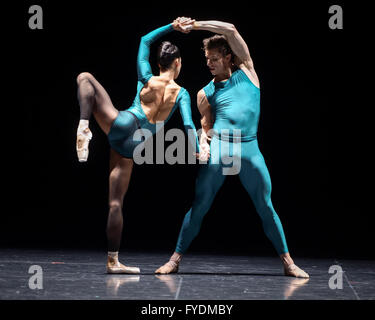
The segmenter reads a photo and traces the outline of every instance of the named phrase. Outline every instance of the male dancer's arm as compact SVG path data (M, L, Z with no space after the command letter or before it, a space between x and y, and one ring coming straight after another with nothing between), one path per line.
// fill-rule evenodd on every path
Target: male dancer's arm
M253 61L250 54L247 44L239 33L234 25L229 23L218 21L196 21L191 23L191 28L193 30L205 30L224 35L226 38L230 47L235 55L235 64L244 71L253 82L259 86L259 80L255 71ZM190 28L187 28L188 31Z
M213 126L213 118L210 105L203 89L201 89L197 95L197 101L198 109L201 115L201 119L202 133L200 139L200 147L201 153L205 153L210 154L210 148L209 144L211 140L211 130Z

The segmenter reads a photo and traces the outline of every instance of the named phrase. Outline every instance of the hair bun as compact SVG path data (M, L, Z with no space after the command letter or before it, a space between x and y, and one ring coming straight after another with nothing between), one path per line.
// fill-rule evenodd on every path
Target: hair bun
M170 42L168 41L163 41L159 47L158 52L158 62L163 69L167 69L171 64L175 58L179 58L180 57L180 53L178 48Z
M161 46L160 55L160 57L163 57L171 53L171 52L173 45L168 41L164 41Z
M162 43L162 47L164 48L168 47L172 45L169 41L165 41L163 42Z

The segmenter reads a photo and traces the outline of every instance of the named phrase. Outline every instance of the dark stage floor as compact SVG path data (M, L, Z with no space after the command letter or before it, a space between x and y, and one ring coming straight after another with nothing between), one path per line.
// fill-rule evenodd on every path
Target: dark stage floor
M186 254L180 268L180 273L172 275L154 275L154 270L167 261L169 253L120 253L120 261L131 266L141 267L141 275L108 275L105 271L106 253L93 251L14 249L0 249L0 300L31 300L35 299L50 300L80 299L89 300L105 299L158 300L282 300L288 299L309 300L362 300L375 299L375 261L324 259L311 259L294 257L295 263L311 275L309 280L297 279L283 276L281 263L277 257L228 256L218 255ZM42 289L30 289L29 280L35 272L29 273L29 268L33 265L41 266L42 273ZM342 266L342 288L331 289L329 283L340 286L340 280L329 282L331 276L340 276L340 273L329 273L329 268L334 265Z

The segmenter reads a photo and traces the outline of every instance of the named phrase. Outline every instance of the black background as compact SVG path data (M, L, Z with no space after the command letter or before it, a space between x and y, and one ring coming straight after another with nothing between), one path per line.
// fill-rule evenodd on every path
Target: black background
M77 248L107 249L105 231L108 208L109 143L93 118L90 125L94 137L90 144L90 154L88 163L78 163L75 148L76 131L79 119L79 107L76 96L76 77L81 72L90 71L106 89L116 107L121 110L130 107L136 92L136 56L140 37L180 16L190 16L198 20L220 20L233 23L247 43L261 83L261 112L258 140L272 178L272 201L282 222L291 255L374 258L373 241L373 210L371 206L372 186L369 167L372 158L365 155L372 147L367 130L368 111L372 108L371 91L370 29L364 25L366 8L343 2L275 4L271 2L256 5L251 2L221 3L130 3L105 1L98 3L79 1L73 2L25 1L14 10L15 17L6 32L10 37L9 58L4 62L11 72L7 82L12 85L4 94L11 99L2 106L11 113L3 121L9 148L3 148L6 162L3 173L11 179L3 179L5 189L0 229L0 247ZM173 251L183 218L193 199L195 178L199 165L165 165L135 165L129 189L124 201L124 230L121 250ZM224 253L254 255L275 254L273 247L264 234L260 220L250 199L236 176L229 176L204 220L200 233L190 248L190 252ZM199 116L195 101L197 91L211 80L201 48L202 39L212 34L208 32L194 31L187 35L175 32L163 37L177 45L182 53L182 72L177 82L191 94L193 121L200 129ZM328 7L333 4L341 4L344 12L344 30L331 30L328 26ZM44 30L30 30L28 26L28 9L34 3L43 7ZM184 127L177 111L164 129ZM151 55L155 56L156 43Z

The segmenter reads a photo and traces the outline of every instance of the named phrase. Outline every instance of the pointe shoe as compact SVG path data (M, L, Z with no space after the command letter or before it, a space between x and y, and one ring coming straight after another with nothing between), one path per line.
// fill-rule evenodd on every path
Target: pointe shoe
M154 272L157 274L164 274L177 273L179 268L179 264L172 260L171 260L159 268Z
M107 268L106 266L107 273L114 274L138 274L140 273L140 269L137 267L132 267L126 266L120 263L107 262Z
M289 266L285 267L284 268L284 273L286 276L290 276L298 278L309 278L309 275L304 271L294 264L290 264Z
M89 128L87 127L83 130L78 130L77 132L76 149L79 162L86 162L88 158L89 150L88 145L89 147L89 142L92 138L92 134Z

